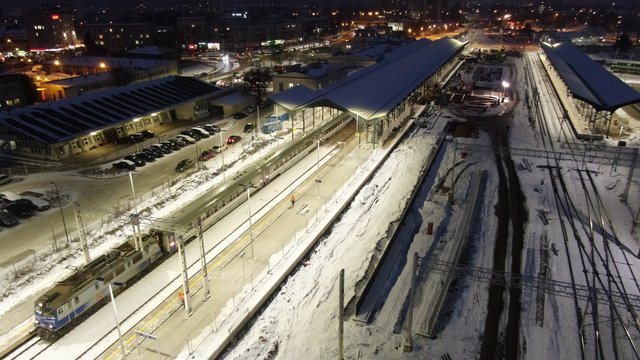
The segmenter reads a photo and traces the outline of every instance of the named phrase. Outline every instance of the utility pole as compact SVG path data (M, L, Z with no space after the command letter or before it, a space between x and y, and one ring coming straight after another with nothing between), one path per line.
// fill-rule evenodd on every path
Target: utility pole
M80 225L82 224L81 215L81 211L78 203L76 201L74 209L74 214L78 231L78 233L81 245L85 258L86 264L90 264L91 260L89 249L87 242L82 230L84 228Z
M453 204L454 200L454 196L453 195L454 191L455 173L455 168L456 162L455 164L456 156L456 142L454 137L453 142L453 155L451 173L451 185L449 191L448 197L448 201L450 205Z
M207 300L210 296L210 289L208 275L206 256L206 252L204 244L202 226L202 222L200 218L198 220L199 234L198 232L200 244L200 253L202 268L203 279L204 285L204 295Z
M343 329L343 322L344 300L344 269L341 269L339 275L339 297L338 320L338 360L344 360L343 348L344 344L343 337L344 330Z
M185 317L189 317L192 313L190 303L189 281L187 270L186 255L184 247L184 240L182 236L179 236L177 240L179 254L181 266L181 271L183 283L184 304L185 310Z

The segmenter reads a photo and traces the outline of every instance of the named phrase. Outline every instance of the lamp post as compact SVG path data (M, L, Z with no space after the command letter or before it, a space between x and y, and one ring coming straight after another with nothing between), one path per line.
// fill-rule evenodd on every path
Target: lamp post
M320 153L320 145L321 139L317 139L319 140L316 140L317 144L317 171L319 171Z
M129 173L130 183L133 202L133 208L135 217L134 234L134 239L136 246L136 248L141 250L143 249L141 235L140 236L139 216L137 208L136 198L134 185L132 172L130 170ZM137 226L137 232L135 231ZM147 254L144 251L143 254Z
M196 141L195 145L196 153L196 159L197 169L199 172L200 168L200 155L198 145Z
M356 111L356 132L358 135L358 144L356 148L357 159L356 164L356 169L359 165L359 150L361 141L359 129L359 115Z
M253 188L257 188L257 187L251 184L238 184L247 190L247 196L249 215L249 223L250 241L252 256L255 260L254 245L253 233L252 224L252 217L250 191Z
M55 188L58 201L58 204L62 219L67 243L71 242L70 241L67 229L61 201L62 201L59 189L56 183L55 182L51 182L49 183L53 184Z
M116 321L116 326L120 343L122 350L122 359L126 359L126 352L124 340L123 340L119 321L113 292L112 285L119 286L124 286L124 283L108 281L101 277L97 277L96 280L99 281L108 283L109 290L110 294L110 297L113 308L115 321Z
M223 176L223 180L227 179L226 178L225 176L224 159L224 145L222 133L223 134L222 128L219 133L220 139L221 159L222 163L221 167Z
M503 92L502 93L502 98L505 98L506 96L506 92L510 85L507 81L502 81Z

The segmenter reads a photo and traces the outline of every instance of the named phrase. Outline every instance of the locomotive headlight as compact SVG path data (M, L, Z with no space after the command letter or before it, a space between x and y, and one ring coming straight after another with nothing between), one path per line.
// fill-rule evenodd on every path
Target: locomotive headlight
M49 327L51 330L53 328L53 324L49 324L48 328Z
M176 245L175 241L171 241L173 242L170 242L169 246L170 244L170 247L174 247Z

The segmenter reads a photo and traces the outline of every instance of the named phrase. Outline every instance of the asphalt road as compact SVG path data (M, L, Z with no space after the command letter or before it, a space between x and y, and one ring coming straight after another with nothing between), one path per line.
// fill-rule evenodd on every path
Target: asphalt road
M89 178L81 175L76 171L59 173L41 173L20 177L21 181L11 183L1 187L0 192L9 191L19 194L25 191L34 191L42 193L54 189L50 181L55 181L62 194L69 195L70 201L62 207L67 231L71 239L78 237L73 205L77 201L82 209L99 209L112 210L117 207L121 208L132 201L130 180L127 172L116 178ZM53 251L53 242L52 227L59 246L63 246L66 241L66 237L61 214L59 208L52 208L27 219L20 219L21 224L13 228L0 228L0 244L4 250L0 253L0 269L10 267L21 260L32 257L34 252ZM175 167L179 161L185 158L196 158L200 151L220 143L220 136L217 134L201 141L194 145L190 145L163 157L136 170L133 176L135 189L137 197L145 195L153 189L160 189L169 182L185 174L175 172ZM246 137L242 130L245 123L255 121L255 114L240 121L235 120L222 136L224 141L230 134L240 134L246 142ZM221 163L221 157L217 156L203 163L207 166L218 167ZM236 149L241 148L242 144L236 144L225 153L227 161L231 159Z

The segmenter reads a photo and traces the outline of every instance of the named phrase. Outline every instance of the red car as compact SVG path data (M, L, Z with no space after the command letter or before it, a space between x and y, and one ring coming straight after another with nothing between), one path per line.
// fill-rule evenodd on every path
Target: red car
M233 144L238 143L241 139L241 137L237 135L230 135L227 140L227 144Z
M211 149L207 149L201 153L199 157L199 161L206 161L214 157L215 156L215 152Z

